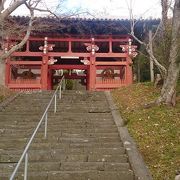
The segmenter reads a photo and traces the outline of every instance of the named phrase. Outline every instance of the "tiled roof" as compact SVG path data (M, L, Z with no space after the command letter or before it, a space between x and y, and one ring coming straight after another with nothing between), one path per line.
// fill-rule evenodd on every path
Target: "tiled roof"
M86 18L66 17L62 18L64 17L57 18L49 16L47 17L38 17L34 18L36 19L33 33L48 33L69 34L95 34L99 35L106 34L104 35L110 34L117 35L128 34L130 31L130 20L128 19L110 19L104 18L106 19L94 18ZM150 28L153 26L157 26L159 24L160 20L161 19L137 19L135 24L135 32L138 37L143 37L145 33ZM12 20L22 25L26 22L28 22L29 18L28 16L11 16Z

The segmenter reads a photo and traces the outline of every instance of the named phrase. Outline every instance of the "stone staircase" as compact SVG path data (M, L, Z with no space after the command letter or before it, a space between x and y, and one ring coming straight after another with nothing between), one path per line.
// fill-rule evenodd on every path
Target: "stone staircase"
M58 100L57 113L53 114L53 106L48 114L48 134L47 139L44 139L44 124L40 129L29 150L28 179L33 180L107 180L132 180L136 179L130 164L124 147L113 119L105 94L101 92L73 91L64 91L62 101ZM48 91L44 92L37 92L22 94L19 96L4 109L0 113L0 179L4 180L8 179L21 155L26 144L42 115L50 99L53 92ZM23 163L17 174L16 179L23 179L23 171L24 165Z

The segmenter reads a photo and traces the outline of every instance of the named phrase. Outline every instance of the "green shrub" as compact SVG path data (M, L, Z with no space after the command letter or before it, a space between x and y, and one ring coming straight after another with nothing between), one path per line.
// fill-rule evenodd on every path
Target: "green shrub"
M73 88L73 80L69 79L67 80L66 81L66 89L68 90L72 90Z

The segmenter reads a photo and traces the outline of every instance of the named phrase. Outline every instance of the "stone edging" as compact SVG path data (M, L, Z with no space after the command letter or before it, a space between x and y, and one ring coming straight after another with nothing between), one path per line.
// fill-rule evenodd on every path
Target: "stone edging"
M19 92L14 95L9 97L0 103L0 111L1 111L9 104L22 93L20 92Z
M135 142L129 133L127 127L124 126L124 122L120 115L119 111L116 106L109 91L107 91L106 93L105 91L106 98L109 104L109 106L111 110L112 115L116 125L117 125L118 131L120 135L122 141L127 152L129 159L129 161L136 176L138 180L151 180L153 179L151 174L144 161L141 155L138 150Z

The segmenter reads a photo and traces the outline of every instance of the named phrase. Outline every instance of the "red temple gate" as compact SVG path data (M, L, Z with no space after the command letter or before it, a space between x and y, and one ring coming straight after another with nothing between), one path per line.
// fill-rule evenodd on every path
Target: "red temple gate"
M82 79L86 85L86 90L101 90L112 89L131 84L132 82L132 58L136 56L135 48L132 44L132 38L128 35L124 36L109 36L82 37L78 36L66 37L46 37L42 38L38 37L30 37L26 44L20 50L13 53L6 61L6 86L12 89L40 89L47 90L53 88L53 83L62 77L63 70L66 70L65 78L78 79ZM5 44L5 50L8 50L17 39L7 39ZM74 73L70 70L81 70L81 73ZM62 71L58 75L58 70Z

